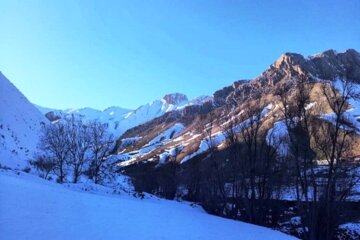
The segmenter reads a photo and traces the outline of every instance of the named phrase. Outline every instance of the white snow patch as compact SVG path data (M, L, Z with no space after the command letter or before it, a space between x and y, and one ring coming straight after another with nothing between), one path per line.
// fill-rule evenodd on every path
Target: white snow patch
M136 136L137 137L125 138L123 140L122 138L120 147L121 149L124 148L128 147L128 146L133 144L139 141L139 139L140 141L142 137Z
M344 114L347 120L354 124L354 125L357 129L357 134L360 134L360 99L356 99L350 98L349 103L351 106L351 108L347 110ZM344 92L344 87L343 82L341 79L337 79L334 84L336 88L340 93ZM333 112L329 114L324 114L320 117L332 123L334 123L335 116ZM360 97L360 84L352 83L351 82L352 91Z
M289 147L287 143L288 141L288 132L287 127L285 121L279 121L274 123L274 126L270 129L268 131L266 138L267 144L269 144L269 145L277 148L277 151L280 156L286 156L289 150Z
M350 232L353 232L359 235L360 235L360 223L350 222L352 223L348 223L340 225L339 228L344 229Z
M179 123L176 123L176 124L169 128L167 130L160 134L149 142L148 145L152 145L161 142L168 141L172 138L177 137L182 130L185 129L184 125Z
M127 160L120 163L119 162L119 166L127 166L135 162L139 158L153 151L159 147L163 146L169 142L172 139L176 138L185 128L184 124L177 123L172 126L164 131L154 138L148 143L138 150L125 154L118 154L121 155L125 155L125 157L120 157L123 159L127 159ZM160 159L166 159L166 155L162 155Z

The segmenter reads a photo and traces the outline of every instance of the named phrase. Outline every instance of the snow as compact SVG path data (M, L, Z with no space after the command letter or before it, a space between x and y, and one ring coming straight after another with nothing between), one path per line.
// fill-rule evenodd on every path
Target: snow
M184 146L180 145L173 147L169 149L165 149L165 151L159 155L159 162L157 166L159 166L165 163L171 157L175 157L179 152L183 150Z
M274 123L274 126L270 129L268 131L266 138L266 140L269 145L277 148L277 151L280 156L286 156L289 150L289 147L287 143L288 141L288 132L286 124L284 120L283 121L279 121Z
M172 138L176 137L181 131L185 129L184 125L179 123L176 123L176 124L169 128L165 131L157 136L148 143L150 145L152 145L158 143L162 141L168 141Z
M278 198L283 200L292 201L296 201L297 199L297 190L295 185L288 185L290 186L285 186L278 190L281 192L274 194L274 198ZM354 185L350 190L349 194L346 198L347 203L348 202L359 202L360 200L360 182L358 182L356 177L353 181ZM314 172L320 176L323 176L326 171L327 171L329 166L328 165L327 161L323 165L318 165L314 168ZM356 166L358 167L352 167L350 171L347 173L351 176L359 176L360 171L360 167ZM307 194L309 199L313 199L313 188L309 186L308 192ZM318 186L320 186L322 182L323 184L325 180L321 177L317 178ZM305 200L305 192L300 192L302 200ZM319 164L320 161L317 161L318 163Z
M137 136L135 137L127 138L123 138L121 141L120 149L123 149L139 141L139 139L140 141L142 137Z
M36 151L39 138L39 134L41 130L41 124L47 124L48 120L42 115L36 107L35 108L18 89L0 72L0 164L12 168L24 168L27 164L27 160L32 158Z
M198 150L187 156L182 159L181 164L186 162L196 156L208 150L208 145L206 141L207 140L201 140L200 144L198 148Z
M352 223L346 223L339 226L342 229L344 229L351 233L352 232L357 234L360 235L360 223L354 223L350 222Z
M350 100L349 98L349 103L351 106L344 114L345 117L351 122L352 122L357 129L357 134L360 134L360 99L355 99L351 98ZM340 93L344 92L344 85L342 80L341 79L337 79L334 84L335 87ZM335 117L334 113L331 113L327 114L323 114L321 117L329 122L334 123L335 121ZM352 83L351 84L351 91L356 94L360 97L360 84Z
M75 189L47 181L25 173L16 174L2 171L0 175L0 194L1 198L0 213L0 231L3 238L8 240L15 239L115 239L169 239L173 240L182 239L224 239L264 240L271 239L283 240L296 238L267 228L226 219L206 214L200 207L193 207L186 203L159 199L151 196L139 199L124 193L120 194L109 193L105 187L99 188L99 194L95 191L85 193L82 188Z
M120 158L125 160L118 165L122 166L127 166L135 162L139 157L143 157L145 155L166 144L171 140L177 137L185 128L184 124L179 123L175 123L175 124L167 129L166 130L155 137L145 145L141 148L135 151L133 151L129 153L119 154ZM160 157L160 162L164 162L168 154L169 153L163 153Z
M159 163L160 165L165 163L170 155L168 152L165 152L159 155Z

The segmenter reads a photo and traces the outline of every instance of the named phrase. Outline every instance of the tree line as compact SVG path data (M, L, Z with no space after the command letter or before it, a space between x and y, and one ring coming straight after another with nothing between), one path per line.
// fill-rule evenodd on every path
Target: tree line
M40 139L39 146L40 151L37 154L35 160L30 161L30 164L37 169L42 177L48 178L49 174L54 174L57 178L57 182L64 183L70 176L73 183L77 183L82 175L86 175L96 183L101 183L106 177L110 177L114 171L113 161L111 159L111 153L114 148L114 139L112 135L108 133L106 124L103 124L97 121L86 121L79 117L71 115L57 121L57 122L43 126Z

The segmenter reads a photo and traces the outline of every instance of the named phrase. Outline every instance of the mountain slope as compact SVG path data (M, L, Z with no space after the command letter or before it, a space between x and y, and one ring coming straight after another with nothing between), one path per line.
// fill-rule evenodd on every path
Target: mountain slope
M160 161L163 156L170 153L174 149L181 149L175 156L177 162L184 162L206 151L207 146L204 134L211 123L213 129L211 135L216 140L216 144L219 149L225 148L225 133L229 127L230 119L236 129L241 129L247 121L242 114L251 105L261 99L263 109L264 131L268 131L275 123L281 121L281 103L276 95L278 90L285 87L290 91L299 80L299 76L305 76L312 87L312 104L321 104L322 100L317 98L316 94L319 90L319 83L326 81L335 81L341 79L350 79L358 92L360 88L360 54L354 50L350 49L342 53L337 53L331 50L306 58L300 54L290 53L285 53L256 79L235 81L232 85L215 92L213 98L213 105L203 104L196 106L188 106L178 111L168 113L147 123L128 130L119 140L118 149L120 159L125 162L120 164L124 166L141 161ZM151 140L176 124L181 124L185 127L177 136L153 147L150 151L146 151ZM349 103L352 108L349 112L355 120L359 118L358 111L359 105L356 100ZM123 147L122 142L128 139L137 139L133 144Z
M90 193L66 189L63 185L56 184L24 173L17 174L6 172L0 172L0 196L7 196L2 199L0 209L0 228L1 236L8 240L15 239L132 239L169 239L173 240L182 239L233 239L262 240L273 239L282 240L295 238L273 230L262 227L209 215L199 208L192 207L187 204L154 198L137 199L126 194L111 194L111 189L102 188L102 193Z
M34 107L18 89L0 72L0 164L6 166L13 168L22 168L27 164L26 160L33 157L34 152L35 153L38 142L41 124L46 124L48 121L39 111L36 107Z

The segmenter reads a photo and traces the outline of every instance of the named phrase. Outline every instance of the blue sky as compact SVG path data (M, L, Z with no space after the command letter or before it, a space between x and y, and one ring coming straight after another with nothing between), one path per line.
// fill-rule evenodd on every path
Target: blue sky
M340 51L350 48L360 49L360 1L313 1L232 1L228 0L214 1L209 0L203 1L136 1L107 0L101 1L82 0L34 1L0 0L0 70L34 103L53 108L81 107L88 106L102 109L113 105L134 108L172 92L183 92L191 98L200 95L211 95L214 91L230 84L236 80L256 77L284 52L296 52L306 55L320 52L331 48Z

